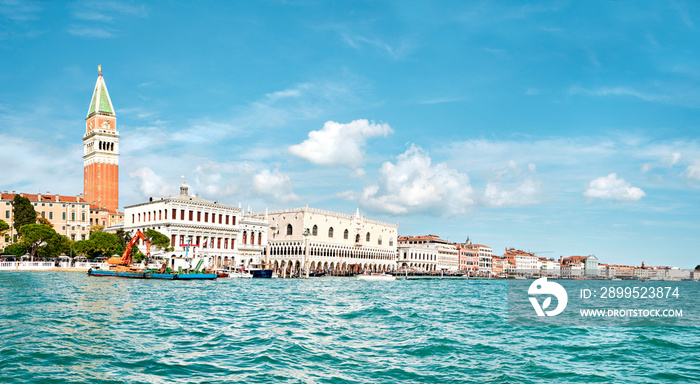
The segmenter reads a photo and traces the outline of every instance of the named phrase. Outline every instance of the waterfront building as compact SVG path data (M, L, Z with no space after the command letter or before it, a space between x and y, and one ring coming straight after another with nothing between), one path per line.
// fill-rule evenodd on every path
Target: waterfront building
M459 252L456 245L442 239L435 235L430 234L426 236L403 236L399 237L399 245L411 246L418 251L422 249L435 249L437 252L437 260L434 270L453 271L453 272L459 270Z
M585 269L584 264L581 260L575 259L561 265L561 277L566 278L582 278L584 275L584 271Z
M528 276L532 276L540 273L541 265L540 259L533 253L526 252L521 250L516 250L513 248L506 248L503 258L508 259L509 263L515 266L515 272L517 275Z
M493 255L492 258L492 274L499 277L503 276L507 276L507 274L504 270L504 264L509 262L507 260L497 255Z
M550 277L557 277L561 276L561 265L558 261L551 259L547 259L543 257L539 257L541 267L540 268L540 275Z
M9 244L14 240L18 232L13 227L14 222L12 208L12 202L16 194L28 198L37 213L38 217L45 218L53 225L53 229L58 233L65 236L74 241L83 240L89 237L90 229L90 206L81 195L75 196L68 196L46 193L31 194L3 191L0 197L0 219L8 223L11 229L0 240L0 249Z
M631 279L635 277L634 267L630 266L622 265L611 265L612 268L614 268L614 276L623 279Z
M583 274L587 277L598 277L599 270L598 267L598 258L594 255L589 255L587 256L572 256L565 258L561 258L561 263L562 267L571 262L579 262L583 264L584 271Z
M183 181L179 195L165 198L151 198L146 202L125 207L124 230L133 235L138 230L155 229L170 238L170 245L174 250L163 255L168 258L194 255L209 260L209 266L224 267L236 267L260 262L267 240L267 222L263 219L242 214L240 207L235 207L189 195L189 188ZM194 244L194 247L186 247L185 244Z
M459 270L465 271L471 275L475 275L478 271L478 253L476 250L466 246L465 244L457 243L455 245L458 251L459 261Z
M268 216L268 246L266 250L265 263L270 266L281 276L288 276L303 271L311 271L339 273L356 273L364 271L378 272L396 270L398 225L372 220L360 215L359 210L353 215L306 207L255 213L251 216L261 219Z
M473 244L468 237L467 240L463 245L466 248L476 251L478 260L477 270L479 275L484 276L489 276L492 272L492 249L484 245L478 244Z
M397 266L399 270L408 270L420 272L428 272L437 270L438 260L438 252L437 248L423 245L418 245L403 243L401 241L402 237L399 237L399 242L397 247L398 255Z

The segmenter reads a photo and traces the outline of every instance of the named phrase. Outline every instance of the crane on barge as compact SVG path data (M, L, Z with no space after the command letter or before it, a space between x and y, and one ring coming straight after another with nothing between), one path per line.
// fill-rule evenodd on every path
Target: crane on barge
M146 256L150 258L150 250L151 244L148 238L139 230L137 230L136 234L133 236L127 245L122 257L115 256L108 259L107 262L110 266L110 269L121 266L126 267L134 266L132 261L131 252L136 243L139 239L143 240L146 244Z

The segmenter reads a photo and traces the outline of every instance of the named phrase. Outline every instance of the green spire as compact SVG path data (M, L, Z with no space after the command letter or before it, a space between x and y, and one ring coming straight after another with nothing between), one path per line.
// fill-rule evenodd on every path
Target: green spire
M88 117L96 113L108 115L115 115L111 100L108 93L106 85L103 78L101 70L101 66L98 66L98 70L99 72L88 113Z

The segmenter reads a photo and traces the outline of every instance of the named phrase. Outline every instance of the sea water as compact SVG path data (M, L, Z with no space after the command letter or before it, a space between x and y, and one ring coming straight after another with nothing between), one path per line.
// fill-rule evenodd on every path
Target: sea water
M536 383L564 382L593 383L687 382L700 379L700 327L624 327L518 326L508 321L508 283L501 280L451 280L368 282L351 278L273 279L219 279L212 281L166 281L89 277L83 272L0 272L0 383L221 383L225 382L340 383L422 383L507 382Z

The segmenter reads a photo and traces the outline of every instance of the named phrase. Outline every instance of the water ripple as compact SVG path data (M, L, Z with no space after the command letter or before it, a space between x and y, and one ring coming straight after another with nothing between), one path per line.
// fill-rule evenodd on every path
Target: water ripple
M698 377L700 334L697 328L674 328L632 327L628 328L520 327L507 323L507 287L503 281L405 281L375 284L343 278L322 278L307 280L258 280L226 279L203 282L186 282L93 278L81 273L28 272L24 273L0 273L0 382L93 383L207 383L229 382L338 383L446 382L541 383L549 382L618 383L691 381Z

